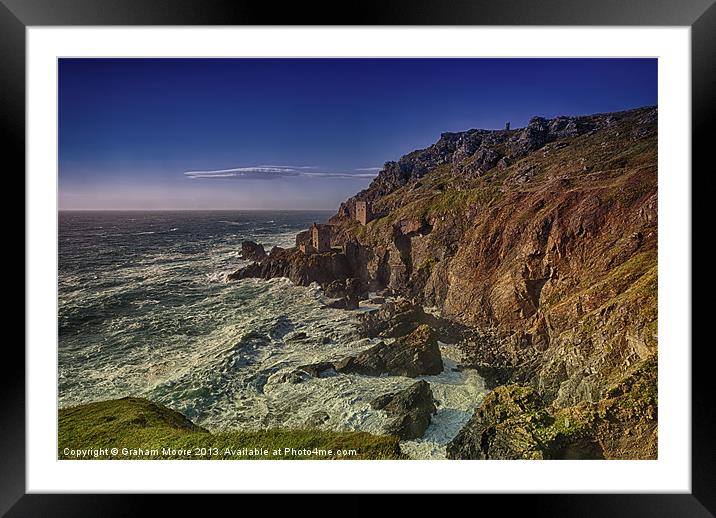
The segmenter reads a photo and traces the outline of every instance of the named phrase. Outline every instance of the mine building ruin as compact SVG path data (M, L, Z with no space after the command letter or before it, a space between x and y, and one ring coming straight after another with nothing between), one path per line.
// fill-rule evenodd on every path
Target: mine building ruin
M366 225L373 217L370 203L364 200L360 200L355 202L355 210L356 220L362 224L362 225Z
M311 227L311 246L313 250L318 253L323 253L331 251L331 226L326 224L318 224L314 223Z

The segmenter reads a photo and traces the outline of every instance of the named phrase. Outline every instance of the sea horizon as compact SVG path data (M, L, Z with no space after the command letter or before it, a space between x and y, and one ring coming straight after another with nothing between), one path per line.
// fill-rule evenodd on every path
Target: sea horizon
M302 209L296 209L292 208L288 209L213 209L176 209L171 208L167 209L58 209L58 213L61 212L336 212L338 209L314 209L310 208Z

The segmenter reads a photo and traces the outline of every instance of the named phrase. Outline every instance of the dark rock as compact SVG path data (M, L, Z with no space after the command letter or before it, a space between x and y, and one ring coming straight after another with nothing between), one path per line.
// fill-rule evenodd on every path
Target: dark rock
M335 280L327 285L324 291L325 295L330 298L340 298L346 296L346 287L344 282L340 280Z
M307 334L304 332L296 332L284 338L284 340L289 342L300 341L307 339Z
M337 374L334 364L330 362L320 362L313 364L309 364L300 366L293 370L277 374L271 378L273 383L288 383L295 384L303 382L311 378L323 378L333 376Z
M305 422L305 426L312 428L317 428L321 426L331 419L329 414L324 411L318 411L313 413L307 418Z
M320 378L328 377L336 374L336 370L334 364L331 362L319 362L317 363L300 366L295 370L299 371L304 372L311 376L311 377Z
M241 255L243 259L256 262L263 260L266 256L266 253L264 249L263 245L255 243L256 242L246 240L241 242Z
M379 336L388 337L395 337L411 332L423 323L435 324L435 320L425 313L422 307L404 299L393 302L387 302L381 306L380 310L360 315L359 330L360 335L373 338Z
M344 297L327 304L326 307L333 309L342 309L351 310L358 309L359 305L358 299L353 297Z
M531 388L517 385L499 386L487 395L481 406L477 409L468 423L447 446L447 457L453 459L541 459L549 458L537 434L538 427L549 425L549 415L542 409L544 404L537 392Z
M268 257L264 258L260 263L254 263L238 270L228 275L228 280L238 280L248 278L258 278L269 279L279 277L287 277L295 284L302 286L307 286L314 282L326 286L336 280L344 280L352 276L350 264L344 254L334 251L322 254L303 254L297 248L285 249L274 247Z
M394 394L386 394L377 398L370 403L374 409L385 411L389 416L394 418L385 428L386 433L397 436L402 439L414 439L422 436L430 423L432 414L436 413L436 407L430 385L425 380L420 380L409 387Z
M296 236L296 247L298 247L303 244L308 244L311 240L311 231L309 230L299 232Z
M379 309L359 315L358 331L361 336L373 338L377 337L386 338L394 338L406 335L412 332L422 324L426 324L434 330L437 338L447 343L454 343L461 339L465 330L465 326L436 317L425 312L421 306L405 299L400 299L396 301L386 301ZM383 299L372 299L372 302L380 303Z
M367 295L367 291L365 290L360 280L354 277L346 279L345 284L346 288L346 295L357 298L361 298L365 295Z
M347 297L359 299L367 293L363 288L359 279L353 278L336 280L328 284L324 289L324 294L330 298L340 298Z
M346 358L335 364L336 371L344 373L353 373L371 376L379 376L383 374L412 377L439 374L444 368L438 344L433 332L429 326L421 325L409 335L398 338L391 345L381 342L353 357Z
M378 336L385 338L395 338L406 335L412 332L420 325L418 321L407 320L405 321L400 321L381 332Z

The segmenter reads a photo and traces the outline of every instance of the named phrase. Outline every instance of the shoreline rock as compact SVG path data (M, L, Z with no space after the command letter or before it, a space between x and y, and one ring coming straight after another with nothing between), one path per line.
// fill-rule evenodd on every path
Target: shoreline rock
M371 402L371 408L385 411L387 415L393 418L386 426L384 430L386 434L395 435L402 439L416 439L422 437L431 421L431 417L437 410L432 391L428 382L420 380L403 390L396 393L391 393L380 396Z
M338 374L355 374L378 377L382 375L403 376L413 378L424 375L435 375L441 373L444 369L441 353L432 329L428 325L423 325L410 334L399 338L390 344L381 342L353 356L349 356L335 362L325 361L301 366L291 371L275 375L274 382L300 383L312 377L317 378L329 377Z
M608 390L605 397L594 403L585 401L571 407L559 408L547 404L534 387L515 384L499 386L487 395L470 420L447 446L447 457L453 459L649 459L657 456L657 411L658 405L656 389L657 359L655 355L637 366L624 378Z
M228 280L237 280L249 278L258 278L269 279L279 277L287 277L295 284L301 286L307 286L315 282L323 287L338 279L344 281L352 276L351 268L345 255L341 252L335 251L319 254L306 255L296 248L284 249L275 246L268 256L263 258L260 262L256 262L239 269L227 276Z
M258 262L264 259L267 255L263 246L254 242L249 240L246 240L241 242L241 257L246 260Z
M343 373L363 374L369 376L379 376L383 374L399 376L414 377L425 375L435 375L441 373L444 368L441 354L433 330L428 326L423 324L407 335L398 338L393 342L389 344L382 342L354 356L347 357L335 364L336 371Z

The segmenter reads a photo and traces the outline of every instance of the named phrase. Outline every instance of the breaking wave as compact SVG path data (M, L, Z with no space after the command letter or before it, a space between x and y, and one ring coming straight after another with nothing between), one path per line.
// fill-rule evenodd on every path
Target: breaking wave
M371 409L369 402L379 395L407 387L415 380L401 377L368 377L349 375L310 379L299 384L281 383L279 374L303 364L343 358L373 345L373 341L360 338L355 331L357 313L325 308L319 286L295 287L287 279L226 281L226 275L245 263L237 257L242 239L252 239L266 246L292 246L295 233L328 216L325 212L232 213L226 216L211 212L173 213L64 213L60 213L59 312L59 403L61 407L131 395L145 397L171 407L198 424L212 430L303 426L307 424L335 430L361 430L379 433L387 420L383 412ZM475 372L458 370L455 346L441 343L446 371L436 376L426 376L440 405L423 439L401 443L404 451L415 458L443 458L446 444L464 424L485 392L484 382ZM103 228L103 236L86 231Z

